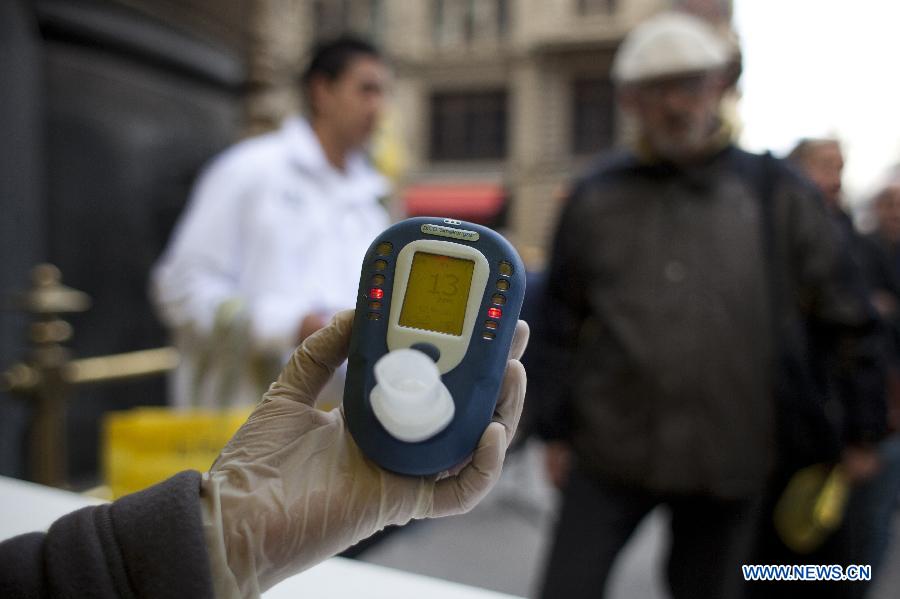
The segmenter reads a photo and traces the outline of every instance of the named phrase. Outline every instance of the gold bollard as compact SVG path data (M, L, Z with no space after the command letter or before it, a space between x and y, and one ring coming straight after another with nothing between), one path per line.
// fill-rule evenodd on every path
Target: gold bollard
M40 264L32 270L32 289L18 297L18 306L31 315L29 334L30 349L25 362L16 364L0 374L0 390L13 392L34 401L35 411L30 433L29 479L51 486L61 486L66 484L66 445L65 416L68 398L74 384L100 383L158 375L175 368L179 361L178 351L170 347L155 348L125 353L73 360L68 349L62 345L73 336L72 326L60 318L61 314L83 312L89 308L91 301L87 294L62 285L60 271L52 264Z
M59 486L65 483L65 411L69 386L66 380L65 373L70 354L62 344L71 338L73 328L59 315L86 311L90 305L90 299L86 294L62 285L60 271L51 264L40 264L32 270L32 288L18 299L18 306L30 314L29 340L31 347L26 363L17 364L4 373L2 386L10 391L29 396L36 405L29 441L29 473L32 480L43 484Z

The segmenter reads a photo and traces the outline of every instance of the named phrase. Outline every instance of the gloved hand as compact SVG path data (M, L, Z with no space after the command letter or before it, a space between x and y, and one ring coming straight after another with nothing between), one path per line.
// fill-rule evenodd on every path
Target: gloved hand
M385 471L364 456L349 434L342 409L326 412L314 408L316 397L332 373L347 357L354 311L340 312L329 325L307 338L249 418L223 450L204 479L201 495L206 538L217 597L255 596L285 578L311 567L389 525L402 525L415 518L439 517L467 512L485 496L498 479L507 448L511 442L521 414L526 384L525 370L519 361L528 340L528 327L522 320L518 323L493 421L488 425L468 463L443 476L421 477L404 476Z

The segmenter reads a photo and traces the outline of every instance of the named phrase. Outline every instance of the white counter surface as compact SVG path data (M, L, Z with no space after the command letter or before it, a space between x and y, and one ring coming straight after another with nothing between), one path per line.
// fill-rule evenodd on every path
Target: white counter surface
M426 597L430 599L507 599L511 596L346 559L333 558L308 571L286 580L263 595L268 599L304 598L353 599L407 599ZM28 532L46 530L53 521L71 511L101 501L81 495L0 476L0 540Z

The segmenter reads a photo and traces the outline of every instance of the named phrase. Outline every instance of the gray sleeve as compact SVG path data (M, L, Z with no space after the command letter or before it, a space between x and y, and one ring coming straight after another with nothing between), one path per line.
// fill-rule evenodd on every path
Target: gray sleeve
M129 597L213 597L208 561L202 526L199 500L200 474L191 471L181 473L159 484L106 505L87 507L62 517L53 524L47 533L29 533L0 543L0 597L96 597L100 598Z

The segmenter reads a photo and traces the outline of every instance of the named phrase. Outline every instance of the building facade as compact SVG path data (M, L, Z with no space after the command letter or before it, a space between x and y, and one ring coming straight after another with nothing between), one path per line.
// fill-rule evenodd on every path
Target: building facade
M397 71L396 102L409 148L410 168L406 179L417 186L440 185L455 181L503 189L509 203L505 228L531 266L539 266L546 242L552 229L565 185L593 155L614 145L618 132L609 72L613 54L622 37L636 23L667 5L664 0L524 0L492 1L440 0L416 3L418 14L407 10L387 21L405 34L385 36ZM404 4L401 0L387 9Z
M441 198L457 195L478 198L484 211L495 211L502 200L508 204L505 218L498 220L488 213L483 220L501 224L527 260L537 267L554 222L565 183L596 153L613 145L617 135L613 93L608 74L613 54L624 34L636 23L672 3L667 0L441 0L410 2L403 0L308 1L308 41L350 30L369 36L387 52L395 72L393 99L397 131L404 142L407 166L397 193L398 211L429 211L428 198L438 198L431 211L443 209Z
M609 71L616 47L631 27L660 10L675 7L697 13L724 28L731 19L731 0L249 0L251 8L248 22L250 91L247 106L247 134L271 128L297 105L297 78L308 48L316 41L351 31L372 39L385 51L394 69L392 134L402 142L404 156L395 199L396 214L439 211L455 197L460 199L455 216L478 218L503 228L533 266L539 266L567 183L599 152L612 146L625 132L616 111ZM502 220L491 214L503 201L508 208Z

